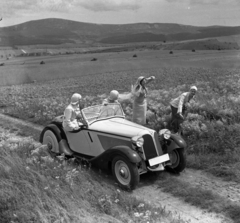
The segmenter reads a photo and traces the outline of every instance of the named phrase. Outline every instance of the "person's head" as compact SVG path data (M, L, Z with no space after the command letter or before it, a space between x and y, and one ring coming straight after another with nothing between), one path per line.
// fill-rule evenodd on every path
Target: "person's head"
M190 89L190 93L193 97L195 95L197 91L197 87L195 86L191 86Z
M110 99L108 100L113 102L117 100L119 95L119 92L115 90L112 90L109 95L108 99Z
M137 81L137 84L144 86L145 84L145 77L144 76L140 76Z
M76 93L74 93L71 98L71 104L74 105L78 105L80 101L82 98L82 96L80 94Z

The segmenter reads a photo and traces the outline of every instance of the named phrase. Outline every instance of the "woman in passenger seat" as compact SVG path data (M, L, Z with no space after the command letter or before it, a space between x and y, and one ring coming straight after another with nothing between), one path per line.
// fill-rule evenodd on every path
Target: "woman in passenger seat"
M80 112L79 104L82 99L82 97L80 94L76 93L74 93L71 98L71 102L66 108L64 112L63 123L63 127L65 131L70 131L79 130L83 124L84 123L79 122L80 119L82 119L81 110Z

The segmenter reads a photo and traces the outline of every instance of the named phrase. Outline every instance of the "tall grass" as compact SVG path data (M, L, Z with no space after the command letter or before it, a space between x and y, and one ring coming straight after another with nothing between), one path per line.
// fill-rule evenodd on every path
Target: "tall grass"
M83 96L85 106L101 103L111 90L115 89L119 90L122 95L126 96L125 92L129 92L130 88L130 82L134 83L137 77L141 75L148 76L152 75L156 76L156 81L149 84L147 121L149 127L157 131L165 126L171 117L169 106L171 99L188 90L190 85L197 85L198 90L195 101L190 104L187 111L186 118L182 126L183 132L188 145L187 152L188 167L206 170L218 176L233 180L240 181L239 163L240 143L239 131L240 119L239 113L240 103L239 86L240 70L234 69L215 69L194 68L191 67L187 68L169 68L138 70L122 72L113 72L90 75L84 75L79 78L72 78L41 83L6 87L0 88L0 108L3 113L28 120L45 125L51 121L55 116L62 114L73 92L80 92ZM132 116L132 98L123 97L120 101L123 107L127 119L131 120Z
M0 136L1 140L0 149L0 215L1 223L18 222L24 223L29 222L39 222L43 223L56 222L134 222L158 222L177 223L184 222L179 219L173 219L171 213L166 212L164 208L157 208L136 199L129 194L115 187L113 182L105 173L101 173L82 162L78 162L74 159L70 159L66 160L64 156L59 156L54 159L50 157L45 146L43 146L29 138L18 137L6 130L0 129Z

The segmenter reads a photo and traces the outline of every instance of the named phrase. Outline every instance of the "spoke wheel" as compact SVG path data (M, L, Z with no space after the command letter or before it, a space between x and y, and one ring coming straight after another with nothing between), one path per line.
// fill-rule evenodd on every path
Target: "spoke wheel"
M59 144L57 139L56 136L53 131L49 130L47 130L44 132L43 139L43 145L47 145L50 153L51 155L55 155L55 156L59 154L60 153L59 150Z
M112 171L115 179L118 183L123 189L131 189L129 190L135 189L137 185L139 182L139 175L137 166L129 161L124 157L120 156L118 156L114 158L112 164Z

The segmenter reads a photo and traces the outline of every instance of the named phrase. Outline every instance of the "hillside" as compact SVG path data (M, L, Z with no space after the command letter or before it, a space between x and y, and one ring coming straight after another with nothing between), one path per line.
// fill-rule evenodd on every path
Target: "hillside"
M70 43L68 44L80 44L84 45L99 44L118 44L142 42L158 42L175 41L194 40L198 39L228 36L231 36L240 34L240 27L228 27L220 26L200 27L177 24L155 23L146 23L124 24L117 25L85 23L61 19L53 19L49 19L35 20L12 26L0 28L0 46L30 45L43 44L49 44L53 45Z

